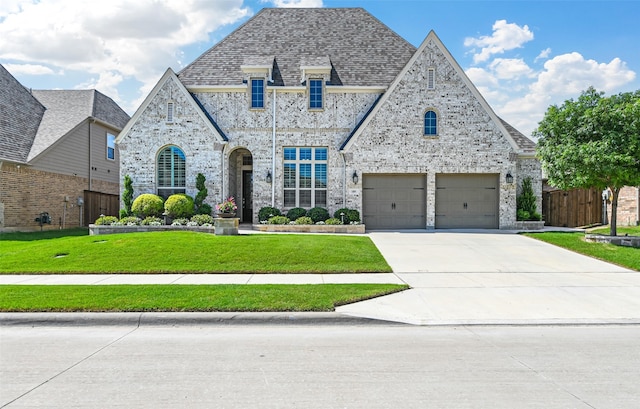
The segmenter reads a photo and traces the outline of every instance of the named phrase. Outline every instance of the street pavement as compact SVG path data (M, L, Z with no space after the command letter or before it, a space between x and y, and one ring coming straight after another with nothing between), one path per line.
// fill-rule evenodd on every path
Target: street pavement
M391 295L338 307L335 314L316 315L323 322L349 317L387 321L418 325L488 325L591 324L640 324L640 273L587 257L534 239L509 232L493 231L375 231L367 233L393 269L390 274L230 274L96 275L0 275L0 284L88 284L97 285L120 284L293 284L350 283L407 283L412 289ZM52 314L0 314L0 324L23 319L41 322ZM307 315L284 314L283 318L309 322L314 320ZM212 314L207 317L192 315L202 321L225 319L225 314ZM137 314L146 319L150 315ZM236 320L240 314L231 314Z

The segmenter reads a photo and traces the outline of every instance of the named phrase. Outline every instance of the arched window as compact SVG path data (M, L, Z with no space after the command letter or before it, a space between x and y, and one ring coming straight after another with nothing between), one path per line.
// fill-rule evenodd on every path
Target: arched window
M438 135L437 122L437 116L436 111L430 110L425 113L424 120L424 135L429 136L434 136Z
M174 146L168 146L160 151L157 160L157 171L158 195L166 199L171 195L177 193L185 193L186 177L186 159L182 150Z

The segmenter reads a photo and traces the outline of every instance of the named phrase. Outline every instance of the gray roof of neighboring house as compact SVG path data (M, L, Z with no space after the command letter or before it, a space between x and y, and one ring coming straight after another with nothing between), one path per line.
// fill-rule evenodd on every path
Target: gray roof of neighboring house
M0 64L0 160L7 160L22 163L26 162L45 110L44 106Z
M44 151L78 125L89 118L94 118L121 130L129 120L129 115L125 112L110 98L95 90L27 90L0 64L0 104L2 114L0 118L0 160L9 160L17 162L28 162Z
M304 8L298 9L263 9L253 17L177 74L186 87L202 85L236 85L241 83L243 78L242 66L254 61L273 61L273 79L275 85L294 86L301 84L302 74L301 67L327 61L331 63L331 84L355 86L388 86L396 77L417 49L362 8Z

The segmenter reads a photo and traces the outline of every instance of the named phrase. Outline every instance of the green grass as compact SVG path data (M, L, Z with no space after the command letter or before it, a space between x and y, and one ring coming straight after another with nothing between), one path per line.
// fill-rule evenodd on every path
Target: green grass
M546 233L525 233L524 235L562 247L576 252L631 269L640 271L640 249L636 248L618 246L605 243L594 243L586 242L583 233L544 232Z
M211 312L252 312L333 311L336 306L384 295L404 290L408 286L388 284L323 284L319 285L106 285L102 286L80 285L0 285L0 311L5 312L135 312L153 311L174 312L190 311Z
M626 234L636 236L640 236L640 226L617 226L617 236L623 236ZM597 234L610 235L610 226L603 226L605 227L600 227L588 230L589 233Z
M232 236L216 236L211 234L183 231L170 232L129 233L97 236L56 234L52 232L3 234L0 238L0 274L129 273L336 273L391 272L391 269L370 239L362 236L259 234ZM74 234L82 234L83 229L70 231Z

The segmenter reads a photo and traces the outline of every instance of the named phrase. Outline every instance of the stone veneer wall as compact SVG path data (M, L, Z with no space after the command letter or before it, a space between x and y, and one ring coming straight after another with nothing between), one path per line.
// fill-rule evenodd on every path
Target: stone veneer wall
M52 229L77 227L81 225L80 214L81 210L77 203L78 197L84 197L84 190L88 190L88 179L80 177L52 173L33 169L25 165L18 165L4 162L1 166L0 173L0 231L21 230L40 230L40 225L34 220L42 212L48 212L51 217L52 225L44 225L43 229ZM113 194L118 194L119 187L116 183L92 180L92 190ZM69 198L65 208L65 197Z
M640 195L639 188L627 186L622 188L619 194L617 212L617 226L634 226L639 224L639 212L638 208L640 199ZM607 208L607 213L610 222L612 211L612 207L611 203L608 203Z

